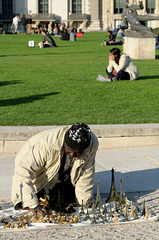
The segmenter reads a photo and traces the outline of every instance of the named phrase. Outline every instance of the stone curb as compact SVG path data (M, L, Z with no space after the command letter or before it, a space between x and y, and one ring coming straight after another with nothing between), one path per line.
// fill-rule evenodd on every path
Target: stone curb
M153 146L159 144L159 124L121 124L117 125L89 125L91 129L97 136L99 141L99 149L111 149L115 148L130 147ZM9 153L14 154L18 152L21 147L29 138L38 133L45 130L57 127L58 126L5 126L0 126L0 153Z

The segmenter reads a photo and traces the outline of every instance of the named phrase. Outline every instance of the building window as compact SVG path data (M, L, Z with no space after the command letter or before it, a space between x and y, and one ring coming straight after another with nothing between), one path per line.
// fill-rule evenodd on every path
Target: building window
M82 0L72 0L72 13L82 13Z
M48 7L49 9L48 4L48 0L39 0L39 13L48 13Z
M148 14L154 14L155 12L156 0L146 0L146 10Z
M121 14L123 11L123 1L121 0L114 0L114 14Z
M12 14L13 12L13 0L2 0L2 13L5 14Z

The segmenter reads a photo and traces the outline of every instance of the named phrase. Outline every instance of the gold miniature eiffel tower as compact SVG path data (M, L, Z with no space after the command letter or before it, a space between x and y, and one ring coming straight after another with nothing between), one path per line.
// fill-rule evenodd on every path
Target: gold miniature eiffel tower
M101 217L102 220L103 218L101 211L101 207L99 203L99 207L97 219L98 221Z
M138 214L138 209L139 211L138 207L137 196L136 198L136 202L135 215L134 219L139 219Z
M81 210L79 214L81 216L85 214L84 210L83 199L82 201Z
M124 214L125 214L127 210L128 213L128 209L127 196L125 199L125 205Z
M87 221L85 220L90 220L91 219L89 215L88 204L87 205L87 209L86 216L84 220Z
M124 221L129 221L128 216L128 207L124 208L126 209L125 216L124 215L124 220L122 221L126 222Z
M119 201L119 205L125 204L125 196L123 190L122 178L120 178L120 192Z
M93 217L91 223L92 224L97 224L97 222L95 216L95 206L94 201L93 199L92 209Z
M119 217L124 216L122 205L120 205L120 210Z
M100 182L98 179L97 184L97 194L96 198L95 207L99 207L99 205L102 209L102 203L100 195Z
M145 208L145 219L148 219L149 218L147 205L146 203Z
M125 205L124 214L125 214L123 222L124 221L125 223L125 221L129 221L128 216L128 207L127 198L126 196Z
M104 205L103 214L107 214L107 213L106 200L104 200Z
M135 214L133 209L132 200L131 203L131 211L129 217L130 217L134 218L135 216Z
M112 170L112 177L111 188L110 193L107 199L107 203L109 200L109 202L118 201L119 199L119 197L116 190L115 184L114 173L114 169L112 168L111 172Z
M141 216L145 216L145 199L143 202L143 208L141 214Z
M109 217L110 220L112 218L112 214L111 203L110 204L110 210L108 218Z
M116 206L114 206L114 218L112 222L113 223L118 223L119 221L116 214Z
M108 222L107 217L107 211L106 204L106 200L105 200L103 213L104 215L102 223L103 221L103 223Z

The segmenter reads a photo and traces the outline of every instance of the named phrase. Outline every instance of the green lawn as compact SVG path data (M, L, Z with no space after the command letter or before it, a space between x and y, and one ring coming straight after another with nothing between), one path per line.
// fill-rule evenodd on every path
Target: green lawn
M106 38L106 33L86 33L83 38L78 38L78 42L69 42L61 41L59 37L53 37L58 47L42 49L36 48L27 48L28 40L34 40L36 44L43 39L42 35L0 35L0 125L59 125L72 124L76 122L83 122L89 124L117 124L140 123L159 123L159 50L156 51L156 60L136 60L134 61L138 67L140 74L138 81L100 82L95 80L99 74L106 76L105 69L108 64L108 56L111 46L101 46L101 42ZM123 46L120 46L121 51Z

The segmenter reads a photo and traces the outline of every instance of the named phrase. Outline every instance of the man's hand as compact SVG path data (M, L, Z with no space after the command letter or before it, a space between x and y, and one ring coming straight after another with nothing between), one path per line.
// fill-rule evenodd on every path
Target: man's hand
M43 207L45 206L38 205L34 208L28 207L30 211L31 210L34 214L37 219L37 215L39 212L42 216L43 218L46 214L47 216L47 210Z

